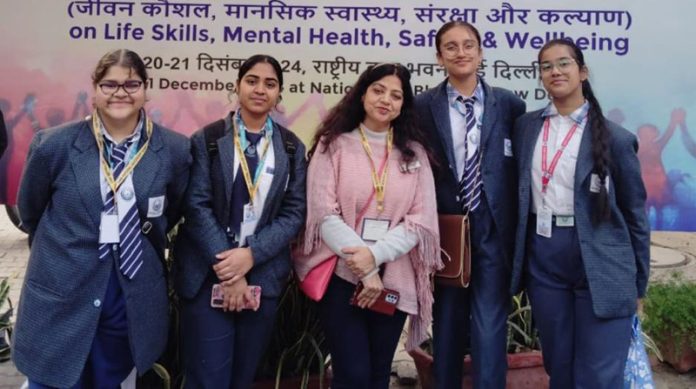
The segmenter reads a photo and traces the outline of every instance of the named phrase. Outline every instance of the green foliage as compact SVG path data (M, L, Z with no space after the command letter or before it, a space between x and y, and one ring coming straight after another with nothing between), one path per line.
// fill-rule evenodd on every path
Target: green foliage
M324 335L319 322L318 307L316 303L306 297L298 288L297 279L293 276L288 283L280 299L273 333L267 351L259 365L258 378L263 379L275 378L276 388L280 388L280 379L288 377L302 377L302 383L301 388L306 389L310 375L319 374L320 387L323 387L325 370L327 366L328 349L324 341Z
M512 310L508 317L508 333L507 340L509 353L514 353L540 349L538 333L533 322L531 306L528 297L524 291L512 298Z
M696 347L696 284L684 280L680 272L674 272L666 282L651 284L643 303L644 318L642 324L645 331L659 343L665 342L668 338L673 340L675 345L679 346L685 344Z
M0 362L4 362L10 360L11 350L10 345L11 341L12 325L11 319L13 314L13 307L9 295L10 287L7 279L2 279L0 282ZM7 310L3 311L6 301L8 306Z
M320 327L316 303L310 300L299 290L295 278L291 277L278 303L276 320L269 346L259 366L257 379L268 379L276 381L276 388L280 388L280 379L288 377L301 377L301 389L307 389L310 375L318 374L320 378L320 388L323 387L325 370L327 366L328 349L325 345L323 332ZM173 286L173 280L169 279L170 321L169 340L165 352L151 370L138 380L139 387L170 389L181 387L184 379L181 363L180 344L179 301ZM168 234L169 248L166 263L168 273L172 270L175 254L171 249L174 245L178 229L178 225Z

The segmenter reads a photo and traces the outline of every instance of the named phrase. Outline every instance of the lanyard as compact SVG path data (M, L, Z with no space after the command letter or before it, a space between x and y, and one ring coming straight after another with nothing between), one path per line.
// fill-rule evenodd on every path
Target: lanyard
M578 121L573 125L563 140L561 145L555 154L551 162L551 165L547 167L548 143L550 123L550 119L548 117L544 123L542 143L542 154L541 165L542 175L541 179L542 183L542 193L546 193L548 185L553 175L558 162L564 151L578 127ZM581 122L585 120L586 119L582 119Z
M92 123L93 131L99 152L100 158L100 163L107 182L110 188L115 195L118 189L132 172L147 151L153 130L153 125L149 117L145 117L147 139L143 145L133 157L126 165L118 177L114 179L110 163L105 159L104 152L104 141L101 132L101 124L96 109L92 115ZM114 202L116 198L114 195Z
M388 173L388 162L393 145L393 127L389 128L387 136L387 143L386 147L387 151L383 162L378 173L374 160L372 151L362 126L360 126L359 130L363 147L370 161L371 167L371 175L377 201L377 210L379 214L384 211L384 199Z
M240 165L247 189L249 193L250 203L253 204L254 197L259 187L259 177L265 163L267 152L272 141L272 125L270 117L267 118L265 126L266 132L266 143L255 172L253 180L252 179L248 164L243 150L245 149L248 142L246 138L246 129L238 113L234 121L233 119L234 133L234 141L238 156Z

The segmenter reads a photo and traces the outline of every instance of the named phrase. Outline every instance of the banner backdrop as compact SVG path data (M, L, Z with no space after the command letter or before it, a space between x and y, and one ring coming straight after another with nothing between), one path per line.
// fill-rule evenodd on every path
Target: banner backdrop
M111 48L129 48L141 54L149 68L147 111L156 121L187 135L235 107L233 88L240 64L250 55L264 53L273 55L283 63L285 82L283 101L273 116L308 142L322 116L338 101L368 64L399 61L411 69L416 93L437 85L446 75L435 59L435 32L447 20L465 20L477 26L482 34L485 60L479 72L490 84L511 89L526 101L530 111L549 103L540 82L536 59L538 49L549 39L564 37L574 40L585 52L593 86L608 117L637 134L640 142L640 158L649 199L650 220L654 229L696 231L696 82L692 70L695 56L686 38L696 36L696 24L692 20L696 4L688 0L642 1L565 1L551 0L469 1L455 0L421 1L353 0L349 6L345 1L274 0L268 1L135 0L131 1L3 0L0 6L0 108L4 112L11 146L0 162L0 203L15 204L17 187L28 146L35 131L86 116L91 110L92 87L90 75L98 59Z

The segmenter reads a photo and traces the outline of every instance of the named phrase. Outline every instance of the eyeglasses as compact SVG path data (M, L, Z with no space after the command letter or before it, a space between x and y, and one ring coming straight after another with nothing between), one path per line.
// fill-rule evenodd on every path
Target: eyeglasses
M143 82L139 80L128 80L123 83L119 83L111 81L107 81L99 83L100 90L105 94L109 95L117 93L118 89L121 88L128 94L132 94L138 92L143 84Z
M466 40L461 46L453 42L448 43L444 46L443 51L446 57L452 58L457 56L462 48L464 52L472 51L478 48L478 43L474 40Z
M555 66L560 72L567 72L572 64L577 62L572 58L562 58L554 62L546 61L542 62L539 66L541 73L550 73Z

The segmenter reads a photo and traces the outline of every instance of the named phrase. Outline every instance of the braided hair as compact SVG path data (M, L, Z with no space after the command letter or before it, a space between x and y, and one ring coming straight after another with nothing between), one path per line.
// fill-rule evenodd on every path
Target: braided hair
M595 224L610 219L610 212L609 201L606 182L611 163L611 157L609 148L610 136L601 107L594 93L590 84L589 79L585 79L582 83L582 91L584 98L589 102L588 122L592 137L592 154L594 166L592 171L599 177L600 188L598 193L592 193L594 204L592 215L592 219ZM559 45L569 47L571 55L578 65L582 70L586 65L583 53L573 41L568 39L554 39L546 43L540 50L538 56L539 63L541 63L542 53L551 47Z

